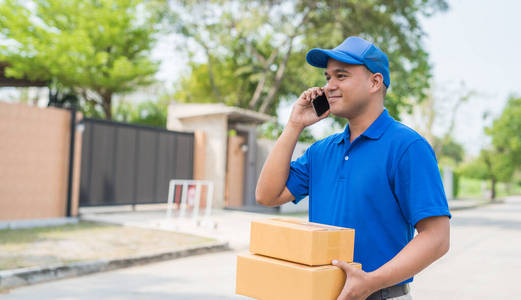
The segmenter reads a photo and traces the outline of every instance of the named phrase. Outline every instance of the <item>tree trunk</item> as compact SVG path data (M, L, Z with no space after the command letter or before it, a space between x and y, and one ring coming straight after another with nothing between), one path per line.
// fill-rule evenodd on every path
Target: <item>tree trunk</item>
M282 63L279 67L275 76L273 85L269 91L267 96L263 100L259 112L264 113L268 110L269 106L273 100L279 88L284 75L285 69L288 63L289 58L292 53L293 42L295 38L299 35L300 28L307 20L309 16L310 11L314 10L315 4L310 4L308 8L304 13L302 18L300 22L294 29L295 30L294 34L290 36L288 41L289 47L286 53Z
M218 88L215 82L215 79L213 71L212 58L209 48L205 46L205 50L208 58L208 68L210 83L211 86L213 91L216 98L219 103L223 103L223 100L220 93Z
M289 58L291 54L292 49L293 37L292 37L289 42L289 47L286 53L284 60L277 71L274 83L269 92L267 96L264 100L260 108L259 112L264 113L266 112L275 96L280 86Z
M491 179L491 194L490 199L492 202L495 201L496 195L496 178L493 176Z
M102 107L105 114L105 119L110 120L112 120L111 106L112 96L112 92L107 92L103 93L100 93L100 94L102 98Z
M264 72L263 76L257 85L256 89L253 96L250 101L249 104L250 109L255 109L255 107L260 97L265 84L265 82L269 73L271 73L269 68L278 53L278 49L275 49L271 54L269 58L268 59L263 61L264 65ZM261 55L257 52L257 57L261 60L263 59ZM256 51L255 50L252 45L252 51Z

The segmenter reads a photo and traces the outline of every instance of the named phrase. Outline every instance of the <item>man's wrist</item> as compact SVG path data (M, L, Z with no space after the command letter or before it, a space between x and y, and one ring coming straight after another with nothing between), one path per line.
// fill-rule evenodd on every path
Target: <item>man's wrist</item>
M301 124L290 122L292 121L288 121L288 122L285 128L286 128L300 132L299 133L299 134L304 130L305 126Z
M371 272L367 272L368 276L369 285L373 293L379 290L387 287L385 280L382 275L381 272L378 272L378 268L377 270Z

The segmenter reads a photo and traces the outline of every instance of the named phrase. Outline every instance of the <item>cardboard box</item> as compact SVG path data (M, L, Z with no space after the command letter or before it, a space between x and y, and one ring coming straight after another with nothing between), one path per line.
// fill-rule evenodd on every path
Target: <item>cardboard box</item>
M333 259L349 262L353 262L354 242L354 229L326 225L296 220L282 219L267 219L269 220L252 221L251 225L250 240L250 252L293 262L304 264L311 266L331 264Z
M345 275L344 271L337 267L332 265L318 266L308 266L254 254L244 254L237 256L236 293L242 295L258 299L275 300L279 299L284 300L318 300L337 299L345 283ZM361 265L357 263L350 263L357 267L361 269Z

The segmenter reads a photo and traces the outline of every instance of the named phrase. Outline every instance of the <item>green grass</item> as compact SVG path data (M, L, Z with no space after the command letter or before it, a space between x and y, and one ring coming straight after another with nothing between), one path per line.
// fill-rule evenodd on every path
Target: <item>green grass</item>
M192 246L213 241L213 239L175 232L98 223L82 221L78 223L58 226L22 229L12 229L0 230L0 270L34 266L43 266L70 262L102 259L123 258L139 255L148 255L173 251L188 246Z
M496 187L497 191L496 189L497 197L499 198L511 195L520 195L521 193L521 186L517 184L513 184L509 185L505 183L498 183ZM490 183L488 183L488 186L490 186Z
M291 213L281 213L280 215L282 216L298 218L308 218L308 212L293 212Z
M486 198L482 191L483 187L490 191L491 182L472 178L460 177L460 188L458 198L468 198L481 199ZM507 184L502 182L496 183L496 198L500 198L511 195L521 195L521 186L518 184Z
M460 185L459 189L458 198L483 198L482 187L482 180L470 178L462 177L460 177Z
M104 229L108 227L115 227L117 226L99 223L82 221L74 224L69 224L56 226L32 228L20 229L4 229L0 230L0 244L21 244L30 243L41 240L50 239L59 239L65 234L83 232L88 230L90 231L98 229Z

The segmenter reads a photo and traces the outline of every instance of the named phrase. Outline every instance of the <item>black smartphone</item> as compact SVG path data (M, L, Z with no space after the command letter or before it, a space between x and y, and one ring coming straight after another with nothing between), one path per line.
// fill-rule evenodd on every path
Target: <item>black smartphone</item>
M322 116L330 107L327 99L325 95L325 93L323 93L323 94L313 99L312 102L314 108L318 117Z

